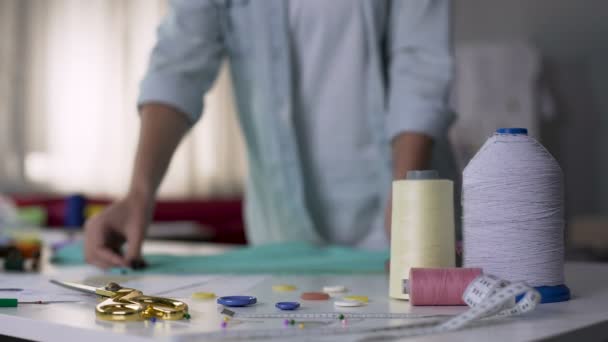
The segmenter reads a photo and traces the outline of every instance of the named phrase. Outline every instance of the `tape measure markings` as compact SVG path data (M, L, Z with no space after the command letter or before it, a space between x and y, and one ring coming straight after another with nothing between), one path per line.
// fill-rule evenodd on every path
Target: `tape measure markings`
M365 319L406 319L429 318L434 318L441 317L446 318L454 316L452 315L422 314L404 313L357 313L337 312L305 313L301 312L285 313L238 313L225 308L219 313L235 318L254 318L277 319L337 319L341 316L346 318Z
M348 326L344 327L323 327L316 329L267 329L245 330L227 330L218 332L182 336L187 340L191 339L196 340L204 339L215 340L229 339L236 340L267 339L273 338L307 336L330 335L337 335L363 333L371 333L403 330L401 329L423 328L433 326L446 320L444 319L434 319L416 324L410 324L382 327L352 327Z

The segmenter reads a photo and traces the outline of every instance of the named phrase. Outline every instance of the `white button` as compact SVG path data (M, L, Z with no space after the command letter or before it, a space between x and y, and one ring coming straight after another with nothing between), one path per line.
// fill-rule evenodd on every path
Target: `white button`
M334 304L335 306L344 307L358 307L363 305L364 303L357 301L335 301Z

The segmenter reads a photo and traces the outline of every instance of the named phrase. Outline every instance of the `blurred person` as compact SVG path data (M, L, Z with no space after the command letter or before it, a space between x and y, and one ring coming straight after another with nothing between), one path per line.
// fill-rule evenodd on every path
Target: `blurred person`
M179 142L201 115L203 95L212 85L224 56L229 59L241 126L247 145L249 172L246 194L246 232L249 243L256 244L295 240L346 245L370 249L388 248L390 214L390 190L392 178L403 178L408 170L434 167L444 176L454 174L445 135L453 117L446 104L452 66L448 0L285 0L252 1L242 0L206 1L176 0L171 2L170 11L158 28L158 40L151 54L148 70L142 82L138 103L141 122L139 139L129 190L124 197L87 222L85 229L85 253L87 261L100 267L125 266L140 258L141 245L153 211L157 190ZM128 244L124 256L120 251L124 241Z

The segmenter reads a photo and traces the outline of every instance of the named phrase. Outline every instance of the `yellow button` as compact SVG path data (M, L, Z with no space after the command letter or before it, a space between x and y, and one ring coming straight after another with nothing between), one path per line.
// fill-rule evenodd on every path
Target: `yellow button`
M285 292L294 291L296 290L296 286L292 285L282 284L278 285L274 285L272 286L272 290L278 292Z
M369 298L367 296L351 295L350 296L346 296L342 298L345 300L350 301L356 301L360 302L367 303L369 302Z
M215 293L209 292L196 292L192 294L192 298L194 299L198 299L205 300L212 299L216 298L216 297Z

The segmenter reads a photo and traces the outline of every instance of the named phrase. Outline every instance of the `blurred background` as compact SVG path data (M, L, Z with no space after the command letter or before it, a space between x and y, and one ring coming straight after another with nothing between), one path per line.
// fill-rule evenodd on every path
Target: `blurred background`
M167 0L0 0L0 193L4 195L0 208L30 225L78 227L83 219L99 210L112 199L123 194L127 187L138 130L138 120L135 105L139 82L146 68L149 52L154 42L156 26L167 9ZM607 259L608 253L608 179L602 179L608 172L608 135L600 133L608 130L608 24L604 14L608 12L608 2L600 0L575 1L569 0L459 0L453 2L453 27L457 72L451 101L460 118L451 131L451 140L462 168L496 127L527 126L558 160L566 175L569 257ZM241 202L246 165L243 143L236 118L228 66L224 65L214 88L207 96L204 117L180 147L160 191L161 198L155 214L159 236L181 232L183 238L235 243L244 243Z

